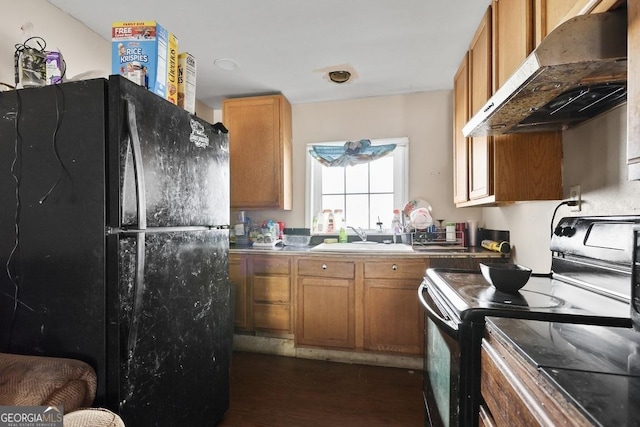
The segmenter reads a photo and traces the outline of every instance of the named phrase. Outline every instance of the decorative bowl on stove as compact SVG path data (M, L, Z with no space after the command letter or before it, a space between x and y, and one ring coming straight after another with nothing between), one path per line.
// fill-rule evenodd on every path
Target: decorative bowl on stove
M532 270L529 268L515 264L510 264L494 263L488 264L480 263L481 272L486 281L497 289L503 292L516 292L524 286L531 276Z

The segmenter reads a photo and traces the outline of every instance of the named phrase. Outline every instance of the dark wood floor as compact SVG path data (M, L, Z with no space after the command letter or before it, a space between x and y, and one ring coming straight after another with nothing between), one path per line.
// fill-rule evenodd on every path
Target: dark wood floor
M309 427L394 426L411 427L424 425L421 388L422 376L420 371L320 361L244 352L235 352L232 360L230 390L230 408L225 418L219 425L226 427L256 426L265 427Z

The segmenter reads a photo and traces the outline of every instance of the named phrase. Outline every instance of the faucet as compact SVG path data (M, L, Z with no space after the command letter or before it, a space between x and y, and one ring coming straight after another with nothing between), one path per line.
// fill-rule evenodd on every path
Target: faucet
M365 231L362 228L358 227L348 226L348 228L351 228L357 235L362 241L367 241L367 235Z

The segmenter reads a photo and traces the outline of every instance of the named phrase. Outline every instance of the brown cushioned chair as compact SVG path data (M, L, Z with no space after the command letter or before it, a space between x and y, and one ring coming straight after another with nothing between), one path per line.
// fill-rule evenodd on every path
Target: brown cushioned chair
M100 408L89 408L95 399L97 381L95 372L91 366L84 362L75 359L34 356L0 353L0 406L62 406L65 413L64 418L64 427L125 427L122 419L116 414L108 410Z
M92 367L84 362L72 359L22 355L0 353L0 405L7 406L15 405L22 406L62 406L66 414L78 408L91 406L96 395L96 374Z

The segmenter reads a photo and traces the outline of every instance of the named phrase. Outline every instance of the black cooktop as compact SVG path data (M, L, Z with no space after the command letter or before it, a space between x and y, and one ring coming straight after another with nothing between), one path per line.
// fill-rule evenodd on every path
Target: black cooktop
M506 317L563 322L607 325L612 326L631 327L631 322L628 303L555 279L550 276L533 276L520 291L513 293L500 292L490 285L479 272L437 268L427 270L427 291L443 311L460 322L480 320L486 316Z
M607 327L594 325L561 324L552 322L542 322L516 319L488 318L489 328L500 335L504 339L552 382L587 416L597 425L627 426L636 425L640 422L640 406L636 403L640 392L640 333L630 328Z

